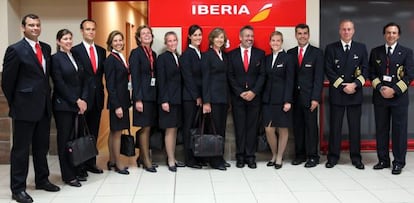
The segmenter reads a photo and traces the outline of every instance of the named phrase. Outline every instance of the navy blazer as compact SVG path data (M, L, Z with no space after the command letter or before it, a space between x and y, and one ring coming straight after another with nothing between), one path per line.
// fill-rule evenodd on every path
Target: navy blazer
M57 111L62 111L79 112L79 109L76 102L79 98L86 101L88 94L88 84L86 80L83 66L81 66L79 62L76 62L78 68L77 70L71 61L68 55L64 52L59 51L52 56L52 61L51 76L53 80L54 88L52 100L53 102L53 109Z
M42 66L38 61L35 53L29 43L24 38L16 43L9 46L6 51L4 58L2 78L2 89L9 105L9 116L16 120L31 121L38 121L43 117L45 112L51 117L51 111L52 107L51 102L51 90L49 82L49 74L51 62L51 49L49 45L39 41L46 65L44 73Z
M157 59L156 53L152 50L152 55L154 60L153 65L153 70L151 70L150 62L142 46L132 49L129 59L129 65L131 73L132 87L132 99L134 103L137 101L146 101L157 102L157 81L155 82L155 86L151 86L151 79L152 77L156 78L157 74L156 65L156 57Z
M88 81L88 87L89 85L87 104L88 102L88 109L90 109L96 105L97 109L103 109L104 101L104 88L102 80L103 80L103 76L104 70L103 63L106 58L106 50L103 48L95 44L95 47L97 52L97 56L98 64L96 74L93 72L93 68L87 51L87 48L81 43L72 48L71 52L74 56L80 63L80 65L84 67L85 74Z
M293 61L290 56L284 51L279 52L275 62L272 67L273 53L266 56L264 65L265 69L265 83L263 93L262 102L266 104L281 105L285 103L293 103L294 68Z
M374 87L372 100L374 104L387 105L391 106L404 105L408 105L409 101L408 88L410 84L414 77L414 72L413 51L410 49L400 45L401 44L397 44L391 56L390 56L389 73L388 75L392 78L391 82L384 81L382 76L386 75L387 63L387 58L385 45L379 46L371 50L370 58L369 62L370 66L370 74L372 82L372 86ZM382 86L387 86L393 88L395 92L394 97L389 99L384 99L379 92Z
M104 70L105 74L106 88L108 92L108 96L107 109L116 109L120 107L124 109L128 109L131 105L130 95L130 91L128 90L129 74L129 70L120 57L117 53L111 52L111 53L104 62Z
M340 41L327 45L325 52L325 72L330 83L329 88L329 97L330 103L338 105L348 105L361 104L363 100L362 88L369 73L368 68L368 56L366 47L364 44L352 41L348 55L346 54ZM342 83L351 83L355 82L357 85L356 93L349 95L344 92Z
M254 47L251 48L251 53L247 73L244 69L244 66L240 47L234 49L228 54L229 62L229 71L228 75L230 86L232 90L232 97L233 101L238 101L240 102L245 101L239 96L242 92L250 90L256 94L256 98L260 98L262 91L264 83L264 72L263 61L266 53L262 50Z
M181 71L179 65L177 64L172 52L166 51L158 56L157 63L157 68L158 90L158 104L166 103L173 104L181 104L182 97L181 90L182 92L181 82L182 84L181 77Z
M193 48L188 47L179 58L179 61L181 69L183 85L182 96L184 101L194 101L198 98L201 98L202 93L202 89L201 66L201 59Z
M228 103L229 95L229 88L227 78L228 66L228 62L227 55L222 51L222 56L223 60L221 60L215 50L210 48L203 54L202 61L202 95L203 103L207 103L226 104Z
M310 107L312 99L313 100L320 102L324 79L324 62L323 53L320 49L313 46L309 44L306 50L303 54L302 64L299 66L298 57L298 48L297 46L287 51L287 53L290 54L294 62L295 76L294 95L294 99L295 103L299 103L306 107Z

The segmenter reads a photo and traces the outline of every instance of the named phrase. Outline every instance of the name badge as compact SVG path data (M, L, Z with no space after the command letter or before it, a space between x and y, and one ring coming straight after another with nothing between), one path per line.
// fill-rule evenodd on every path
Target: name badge
M312 64L305 64L306 69L307 68L311 68L312 66Z
M279 64L275 67L280 68L284 67L283 66L283 64Z
M392 81L392 77L387 75L384 75L383 77L383 81L390 82Z
M132 84L130 80L128 83L128 90L132 90Z
M156 78L151 78L150 86L155 86L156 82Z

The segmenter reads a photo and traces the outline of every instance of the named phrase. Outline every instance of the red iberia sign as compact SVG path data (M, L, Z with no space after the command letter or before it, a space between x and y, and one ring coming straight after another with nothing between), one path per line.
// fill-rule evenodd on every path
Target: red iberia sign
M186 39L188 27L193 24L199 24L203 29L203 41L202 48L206 49L208 45L208 34L213 28L218 27L224 28L230 41L230 49L239 46L239 29L245 25L250 25L254 27L255 31L255 45L265 50L269 50L269 35L277 26L288 27L293 27L299 23L306 23L306 0L257 0L253 1L227 0L178 0L172 1L150 0L149 3L149 25L153 27L182 27L183 39ZM187 42L182 42L184 48Z

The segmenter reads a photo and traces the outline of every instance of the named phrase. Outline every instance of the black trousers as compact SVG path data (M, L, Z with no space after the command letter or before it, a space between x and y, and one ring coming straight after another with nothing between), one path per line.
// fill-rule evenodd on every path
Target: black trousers
M182 129L183 137L184 151L185 159L185 163L188 164L193 165L197 163L198 162L194 156L193 155L193 151L190 145L191 143L191 138L190 129L197 125L197 124L193 122L197 122L195 119L198 110L200 110L199 115L200 119L202 115L202 112L201 107L196 106L196 101L183 101L183 117L182 115L183 121Z
M319 160L318 149L319 140L318 125L318 107L312 113L309 108L299 103L293 106L294 119L293 120L294 127L293 129L295 140L295 153L296 159L314 159Z
M260 97L256 97L252 102L244 101L236 101L232 103L232 111L235 130L236 150L236 160L243 161L247 160L251 161L255 161L255 156L257 141L258 127L259 123L260 107Z
M376 132L377 154L379 161L382 161L386 163L390 162L389 150L390 130L390 122L392 127L392 151L394 158L393 165L405 166L406 155L407 151L407 133L408 111L408 105L392 106L374 105L375 118L376 128Z
M227 115L228 105L226 104L217 104L211 103L211 116L213 120L216 130L216 132L225 138ZM214 167L225 163L223 156L217 156L215 157L210 157L210 165ZM224 147L224 142L223 144L223 149Z
M90 131L90 133L94 135L96 142L98 139L99 131L101 115L102 109L97 108L96 105L93 105L89 110L85 112L84 117L85 115L86 122ZM96 157L93 157L85 162L83 165L85 167L92 167L96 165Z
M11 182L10 186L13 193L17 193L26 190L26 181L28 173L29 161L29 154L30 144L32 147L32 152L35 177L35 184L40 185L47 181L48 181L49 172L47 158L47 154L49 150L50 126L50 117L45 113L39 121L29 121L13 120L13 143L10 160L11 161L10 174Z
M63 181L66 182L74 180L76 177L76 169L70 161L69 154L67 153L66 146L68 141L72 140L74 133L74 128L75 120L78 112L60 111L54 111L54 115L56 124L57 134L57 142L59 161L62 178Z
M343 117L346 110L347 115L348 127L350 150L350 156L353 163L361 161L360 147L361 127L360 121L362 113L360 104L356 105L351 105L343 106L331 104L330 107L330 131L328 151L328 161L335 163L339 160L340 156L340 150L342 138L342 129Z

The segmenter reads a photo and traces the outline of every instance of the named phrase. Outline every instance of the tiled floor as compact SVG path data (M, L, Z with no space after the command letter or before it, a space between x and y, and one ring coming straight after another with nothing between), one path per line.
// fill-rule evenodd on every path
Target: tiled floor
M72 203L94 202L99 203L122 203L126 202L149 203L161 202L166 203L243 203L307 202L323 203L346 202L362 202L366 203L375 202L414 202L414 152L409 152L407 158L407 164L400 176L391 175L390 169L376 171L371 168L376 162L376 153L363 153L363 160L366 165L366 170L357 170L352 166L346 153L342 154L342 161L335 167L327 170L322 163L313 169L307 169L302 166L292 166L289 160L285 161L282 169L278 170L265 166L266 162L259 162L257 169L253 170L246 167L242 169L237 169L232 161L232 167L225 171L206 169L199 170L187 168L179 168L177 173L169 172L164 164L158 168L158 173L149 173L133 165L134 159L125 159L124 161L131 163L130 170L131 174L127 176L118 174L112 171L106 171L100 175L90 174L87 182L83 182L82 188L75 188L64 185L60 179L59 165L56 156L49 157L51 174L50 179L61 187L61 191L56 193L34 190L33 169L30 168L27 192L34 198L35 202ZM0 165L0 202L11 202L9 186L9 165ZM98 158L99 166L104 167L107 158L103 155ZM321 162L325 161L324 155Z

